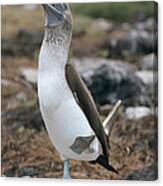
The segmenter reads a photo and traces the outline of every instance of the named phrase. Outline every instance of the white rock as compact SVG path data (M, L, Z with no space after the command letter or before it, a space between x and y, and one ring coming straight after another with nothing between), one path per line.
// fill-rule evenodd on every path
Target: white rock
M143 70L154 70L155 69L156 61L157 63L156 57L154 53L153 53L146 55L141 58L138 63L140 69Z
M12 84L12 82L6 79L1 79L1 85L6 86L10 86L8 85Z
M27 81L31 83L35 83L36 85L37 81L37 70L32 68L23 68L22 70L21 68L21 73Z
M27 97L25 93L23 92L21 92L16 95L16 99L20 101L27 101Z
M126 118L129 119L139 119L141 118L152 114L152 110L150 108L142 106L138 107L130 107L126 108L125 115Z
M136 74L136 76L140 78L143 82L145 85L149 86L153 86L154 80L154 72L152 71L138 71L134 73Z
M102 18L100 18L95 20L92 22L92 26L95 30L96 28L96 32L97 30L100 31L105 31L103 32L107 31L105 32L110 31L113 29L113 24L110 22Z
M156 23L154 19L154 17L151 17L150 19L149 17L145 23L145 29L151 31L152 31L155 29L153 28L157 26L155 25Z

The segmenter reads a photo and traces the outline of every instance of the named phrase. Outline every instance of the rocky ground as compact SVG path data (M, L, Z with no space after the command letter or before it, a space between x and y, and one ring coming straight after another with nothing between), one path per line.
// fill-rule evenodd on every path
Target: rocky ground
M156 24L154 19L150 17L133 23L127 22L118 23L102 18L94 19L78 15L75 16L72 44L70 54L70 60L81 74L83 79L90 90L95 100L102 119L103 120L118 99L122 99L122 104L114 121L115 125L110 138L111 143L110 156L111 164L119 171L118 175L108 172L99 166L90 165L88 162L72 161L71 166L71 174L73 178L94 179L115 179L146 180L153 180L157 178L157 71L157 46L152 44L157 38L155 34L156 27L152 27ZM62 173L63 165L55 149L52 145L50 141L40 114L37 99L37 68L38 54L43 34L43 21L41 15L41 11L39 7L15 7L2 7L2 78L1 82L2 88L2 112L1 116L2 122L2 175L12 177L39 177L62 178ZM26 19L31 13L34 20ZM36 20L39 20L38 24L34 24ZM90 29L86 28L89 23Z

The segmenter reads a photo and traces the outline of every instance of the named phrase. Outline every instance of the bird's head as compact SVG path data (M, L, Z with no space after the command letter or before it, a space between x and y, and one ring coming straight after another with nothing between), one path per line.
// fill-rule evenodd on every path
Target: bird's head
M72 17L70 9L68 5L69 4L63 3L59 4L44 4L42 5L44 10L45 20L45 29L49 31L47 32L53 33L54 36L61 35L71 36L72 30Z

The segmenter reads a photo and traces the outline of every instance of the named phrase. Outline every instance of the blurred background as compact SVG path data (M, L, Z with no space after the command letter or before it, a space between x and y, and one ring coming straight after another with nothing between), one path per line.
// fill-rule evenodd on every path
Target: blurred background
M154 180L157 176L157 63L157 6L153 1L149 2L115 3L81 4L71 4L71 8L74 22L72 43L70 51L70 60L76 67L92 94L94 98L102 120L106 117L118 99L122 99L122 104L114 120L115 124L110 140L111 145L110 154L110 160L112 165L119 171L119 175L112 174L99 166L93 166L86 162L72 161L71 168L71 173L74 178L93 179L105 179ZM14 6L2 6L2 33L1 38L2 46L1 50L2 54L1 64L2 68L1 86L2 86L1 102L2 112L1 116L2 122L2 175L12 177L43 177L62 178L62 164L56 151L49 139L40 114L37 98L37 76L38 56L44 32L44 19L42 7L38 5L16 5Z

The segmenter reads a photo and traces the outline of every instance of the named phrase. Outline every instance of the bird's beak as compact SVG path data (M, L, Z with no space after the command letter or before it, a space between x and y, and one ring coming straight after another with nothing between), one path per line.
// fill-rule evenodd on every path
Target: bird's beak
M65 20L65 11L69 10L68 9L68 5L64 3L60 3L62 4L44 4L42 5L45 13L45 26L50 28L55 27L61 23Z

